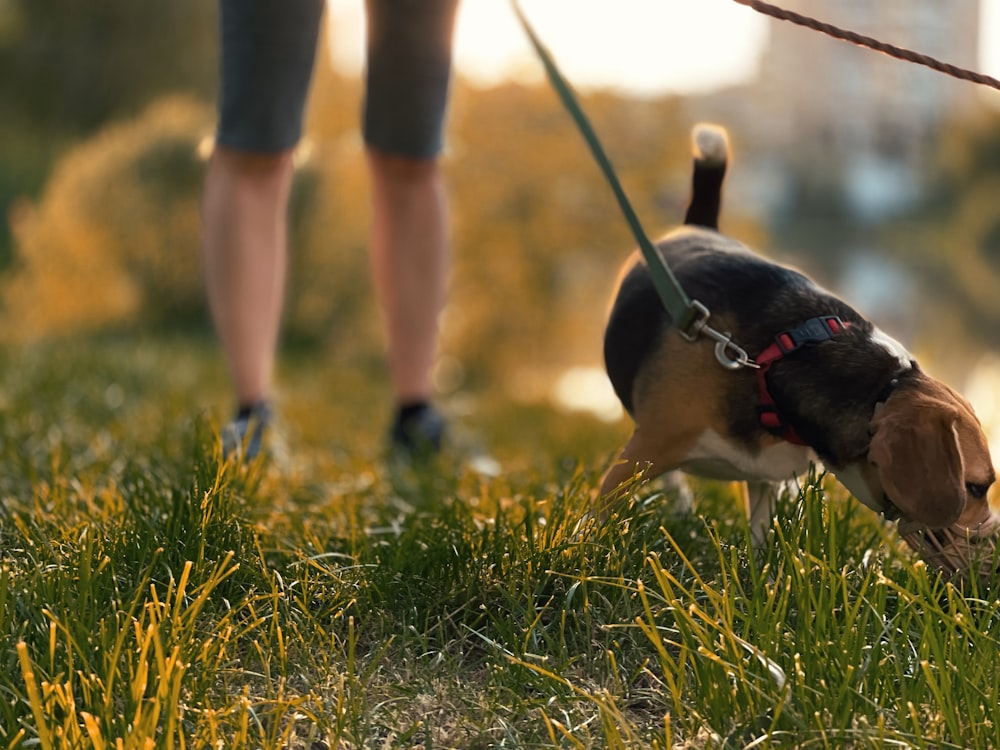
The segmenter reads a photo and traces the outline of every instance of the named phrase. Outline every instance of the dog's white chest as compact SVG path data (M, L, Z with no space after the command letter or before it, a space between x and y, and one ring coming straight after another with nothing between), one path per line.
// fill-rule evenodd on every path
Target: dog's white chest
M751 479L771 481L783 481L803 474L808 470L810 461L816 461L816 457L808 447L785 442L769 446L754 455L724 438L713 430L706 430L698 439L684 460L680 468L688 473L709 478L734 481Z

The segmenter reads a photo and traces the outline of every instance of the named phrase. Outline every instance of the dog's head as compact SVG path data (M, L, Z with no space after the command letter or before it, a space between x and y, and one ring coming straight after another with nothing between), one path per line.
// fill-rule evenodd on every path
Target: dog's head
M892 392L888 399L878 407L870 423L871 439L867 456L870 470L865 472L874 498L882 498L899 510L903 517L931 529L947 527L957 523L970 528L991 518L987 494L996 477L983 429L970 404L950 387L918 371Z

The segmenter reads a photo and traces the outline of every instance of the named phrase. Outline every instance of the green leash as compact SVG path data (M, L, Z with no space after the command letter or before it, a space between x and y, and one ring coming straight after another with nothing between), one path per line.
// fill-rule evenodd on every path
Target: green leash
M645 233L598 138L569 85L523 13L517 0L511 0L514 11L547 73L550 82L584 138L595 160L602 171L614 194L648 267L651 279L664 307L681 336L691 343L703 334L716 341L716 357L726 369L737 369L745 366L756 367L745 351L732 342L730 335L718 332L707 325L711 313L703 304L688 297L666 262Z

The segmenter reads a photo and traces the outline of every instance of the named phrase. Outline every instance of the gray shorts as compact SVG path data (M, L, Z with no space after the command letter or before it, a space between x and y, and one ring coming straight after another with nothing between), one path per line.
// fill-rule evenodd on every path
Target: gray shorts
M220 0L221 80L217 142L234 149L274 152L291 148L301 136L304 110L313 68L325 0ZM431 158L441 151L451 65L451 43L458 0L365 0L368 20L366 83L362 131L367 144L384 152L416 158Z

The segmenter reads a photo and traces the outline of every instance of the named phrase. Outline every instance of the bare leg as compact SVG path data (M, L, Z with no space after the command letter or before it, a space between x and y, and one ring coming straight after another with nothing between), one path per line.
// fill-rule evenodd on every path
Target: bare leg
M397 403L404 404L430 400L433 390L431 374L438 346L439 318L445 299L449 261L448 214L447 199L439 164L436 159L420 160L390 155L369 148L367 154L372 177L373 219L371 243L373 277L387 333L391 384Z
M209 304L239 404L245 406L266 399L269 395L282 309L286 266L286 213L293 172L291 153L257 154L218 147L209 162L203 200L203 262Z

